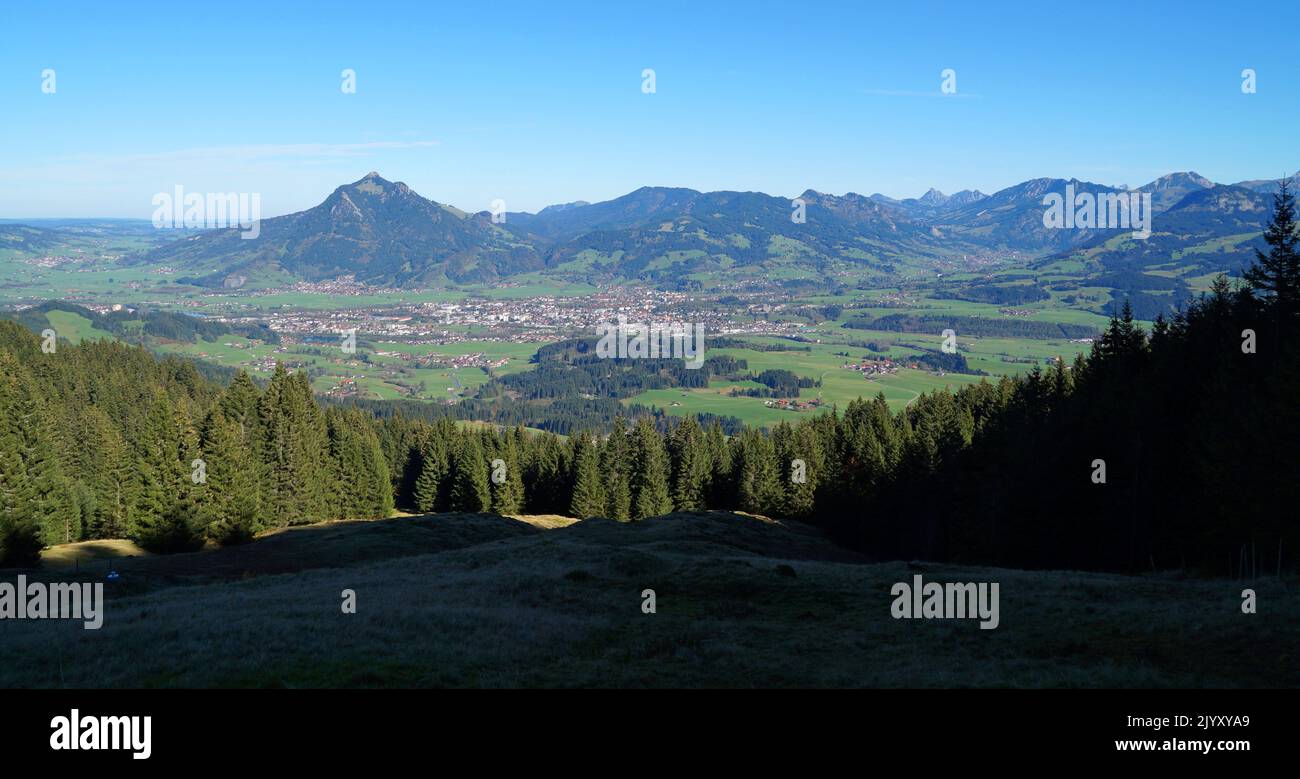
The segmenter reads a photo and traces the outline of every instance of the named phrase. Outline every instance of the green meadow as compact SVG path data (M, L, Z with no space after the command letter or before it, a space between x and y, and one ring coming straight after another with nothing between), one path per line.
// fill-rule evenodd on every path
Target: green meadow
M361 397L376 399L416 398L434 401L461 397L489 381L490 375L482 366L422 367L397 355L454 357L482 353L490 360L507 359L507 364L491 370L495 374L505 374L530 369L529 360L541 344L492 341L465 341L441 345L419 344L367 340L362 334L355 355L346 354L332 344L298 344L277 346L229 334L214 341L200 341L193 344L169 343L160 345L161 351L181 354L232 368L242 368L255 373L269 371L263 361L278 360L293 368L303 368L313 373L312 388L321 393L337 389L344 380L355 381Z

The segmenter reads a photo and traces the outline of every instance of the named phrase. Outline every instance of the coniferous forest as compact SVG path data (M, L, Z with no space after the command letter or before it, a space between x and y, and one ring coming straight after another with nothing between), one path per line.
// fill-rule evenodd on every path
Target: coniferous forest
M915 558L1021 567L1134 571L1173 569L1232 576L1245 544L1268 566L1291 570L1300 557L1295 456L1300 434L1300 408L1291 394L1300 379L1300 278L1293 198L1284 185L1257 261L1235 285L1225 278L1180 313L1144 331L1125 307L1086 356L1023 376L925 395L895 414L880 396L799 423L729 434L720 424L649 417L568 436L317 403L305 376L278 369L263 388L242 372L224 387L202 377L192 363L113 342L62 343L46 354L38 337L14 322L0 322L0 540L4 565L33 564L45 545L84 539L131 537L157 552L193 550L207 542L240 543L262 530L335 518L384 517L394 510L555 514L637 521L674 511L732 509L818 524L847 545L879 559Z

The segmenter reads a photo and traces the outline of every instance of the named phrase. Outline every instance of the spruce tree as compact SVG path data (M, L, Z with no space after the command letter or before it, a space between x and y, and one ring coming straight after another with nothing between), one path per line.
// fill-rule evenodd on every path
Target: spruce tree
M517 449L518 439L507 431L500 436L493 454L493 459L500 459L504 464L504 474L494 467L490 482L492 511L502 515L518 514L522 510L524 499L524 487ZM499 482L497 476L503 477Z
M1297 231L1295 197L1290 191L1289 181L1284 179L1280 182L1279 191L1274 197L1272 218L1263 235L1263 240L1270 246L1267 253L1256 249L1256 260L1243 272L1243 277L1251 289L1260 297L1279 308L1284 315L1290 316L1300 312L1300 252L1296 252L1300 237Z
M74 504L69 486L63 475L54 442L52 422L30 375L10 353L0 351L0 548L0 561L12 565L33 565L39 563L39 550L44 545L63 542L68 531L64 523Z
M489 486L488 467L479 437L471 432L463 436L453 461L453 468L451 494L451 510L477 513L487 511L491 504L491 496Z
M770 515L779 513L783 495L774 447L768 436L757 430L746 430L739 439L739 505L742 510L755 514Z
M569 511L570 515L580 519L584 519L605 515L607 508L603 482L601 477L598 444L590 434L584 431L579 433L572 439L573 457L572 498Z
M669 462L663 439L647 416L638 421L633 434L632 461L632 517L639 520L672 512L673 507L669 487Z
M244 428L237 419L228 418L219 405L205 421L202 445L207 474L206 482L200 490L203 498L200 504L208 514L206 526L208 535L222 544L240 543L251 539L263 527L260 518L260 494L255 459L244 438Z
M808 520L814 514L818 485L824 469L824 460L814 424L802 424L792 430L784 421L780 427L785 430L773 435L780 465L779 478L783 487L782 513L787 516Z
M672 502L677 511L695 511L704 509L706 505L706 492L710 467L709 456L705 446L703 431L694 417L686 417L675 427L670 440L670 451L672 463Z
M605 480L605 492L607 504L605 516L620 521L630 520L632 501L631 494L630 471L631 452L623 418L618 417L609 436L605 440L601 453L601 470Z
M420 513L432 513L446 510L450 489L451 459L448 440L440 435L427 437L418 453L419 473L414 485L414 508Z
M710 508L732 508L735 504L735 485L732 475L731 452L721 423L716 420L710 426L705 436L706 464L706 477L705 500L706 506Z

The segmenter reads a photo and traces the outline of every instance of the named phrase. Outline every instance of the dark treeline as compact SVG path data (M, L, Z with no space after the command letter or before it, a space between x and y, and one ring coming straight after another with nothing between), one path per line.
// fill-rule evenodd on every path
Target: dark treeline
M583 518L602 516L622 520L643 519L676 510L739 509L768 514L807 516L811 510L814 481L799 482L783 477L782 465L800 457L804 447L816 447L810 429L796 435L789 425L780 425L772 436L752 429L729 438L717 421L704 427L693 416L671 421L666 430L645 416L629 427L620 418L607 436L583 433L568 437L489 426L458 426L447 418L428 422L397 416L382 421L380 438L393 477L397 506L412 511L495 511L499 513L561 514Z
M164 340L193 343L200 339L213 340L231 333L277 345L280 341L279 334L262 324L229 324L210 319L163 310L138 309L132 311L122 310L101 314L79 305L58 301L49 301L12 314L8 317L20 322L35 332L40 332L49 326L46 314L51 311L68 312L88 319L93 327L111 333L119 339L131 343L142 342L141 334Z
M202 377L192 362L174 358L160 360L143 348L107 341L74 345L61 341L53 353L42 352L39 338L14 322L0 322L0 558L9 563L30 562L42 546L84 539L130 537L159 552L198 548L209 538L225 542L245 540L261 529L330 518L388 515L392 505L390 479L372 418L362 412L320 408L303 375L278 370L264 391L240 372L226 389Z
M1097 333L1093 328L1088 326L1012 318L995 318L955 315L894 313L877 318L866 316L856 318L844 323L843 327L851 329L879 330L897 332L938 334L945 329L953 329L959 335L982 337L1013 337L1039 339L1076 338L1094 337Z
M649 416L659 430L667 429L669 422L667 414L661 409L637 404L624 404L613 398L557 398L543 405L525 402L502 396L487 400L476 398L463 399L452 405L411 399L381 400L350 398L337 402L341 407L362 409L380 420L397 416L429 422L441 419L484 422L507 427L522 426L567 436L586 430L606 434L620 417L629 422ZM702 412L696 416L704 426L717 421L728 435L738 434L745 427L739 418Z
M975 375L987 375L986 371L971 369L965 356L958 352L949 354L938 351L927 351L922 354L903 358L904 363L914 361L932 370L937 371Z
M953 299L1001 305L1017 305L1030 303L1050 298L1050 294L1038 284L975 284L952 290L939 290L932 294L935 299Z

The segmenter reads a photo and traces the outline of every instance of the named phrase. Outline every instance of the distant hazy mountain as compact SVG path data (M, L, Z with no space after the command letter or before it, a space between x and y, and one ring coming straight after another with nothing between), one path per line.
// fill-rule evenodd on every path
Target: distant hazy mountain
M947 208L955 208L971 204L989 197L978 190L962 190L948 197L944 204Z
M337 189L313 209L263 221L258 239L244 239L238 230L209 230L142 255L141 261L182 267L203 284L216 285L270 274L315 280L351 274L366 282L413 286L435 285L440 281L488 281L533 271L669 281L702 272L768 274L780 267L822 274L834 263L859 263L888 273L901 266L917 269L953 256L1016 254L1033 258L1064 257L1081 250L1106 267L1139 267L1185 260L1189 263L1239 262L1267 219L1271 181L1216 184L1192 172L1167 174L1137 190L1152 194L1154 236L1146 242L1127 240L1129 229L1055 229L1044 226L1045 196L1067 192L1099 194L1125 190L1075 179L1035 178L988 195L969 189L948 196L932 188L921 197L897 200L880 195L835 195L808 190L793 199L752 192L701 192L687 188L644 187L610 201L557 204L531 213L508 213L499 225L485 212L473 214L423 198L404 184L387 181L375 173ZM39 230L8 239L39 241Z
M1135 240L1123 235L1099 235L1087 244L1078 248L1077 257L1085 258L1096 270L1110 272L1147 270L1159 266L1165 269L1178 268L1190 276L1242 268L1251 260L1272 208L1272 195L1233 185L1216 184L1209 187L1195 188L1173 205L1154 217L1152 235L1145 240ZM1071 256L1070 251L1057 256Z
M879 196L864 197L855 193L848 193L842 196L838 196L807 190L798 197L812 206L822 208L854 224L874 227L878 231L882 229L889 233L917 226L906 208L901 205L901 201L882 201Z
M57 245L60 237L58 233L51 230L19 223L0 224L0 250L14 250L33 254L47 251Z
M932 188L919 198L918 202L924 205L938 207L946 203L949 197L936 189Z
M1074 179L1039 178L1016 185L948 210L934 218L936 230L947 237L990 250L1008 250L1031 254L1057 251L1087 243L1100 234L1117 232L1113 230L1053 229L1044 225L1044 198L1052 192L1064 196L1069 185L1075 193L1097 194L1120 191L1115 188Z
M911 215L930 216L979 201L988 196L976 190L963 190L953 195L946 195L936 189L932 188L918 198L896 199L877 193L870 196L871 200L883 204L899 207Z
M933 256L942 250L924 226L912 223L903 215L855 194L839 198L810 191L804 193L802 221L798 218L795 200L753 192L701 192L687 189L646 187L614 200L570 209L549 216L541 214L523 229L554 241L547 265L558 266L588 258L615 275L671 278L689 273L789 263L816 270L843 258L883 266L902 259L902 255Z
M545 207L538 214L552 214L584 206L591 205L586 201L579 201L562 204L556 204Z
M1261 179L1238 182L1236 186L1271 195L1278 191L1279 182L1282 177L1281 176L1277 179ZM1300 170L1292 175L1288 179L1293 190L1300 192Z
M1215 187L1215 183L1193 172L1180 172L1165 175L1137 189L1141 192L1148 192L1152 194L1152 205L1155 213L1165 212L1191 193Z

